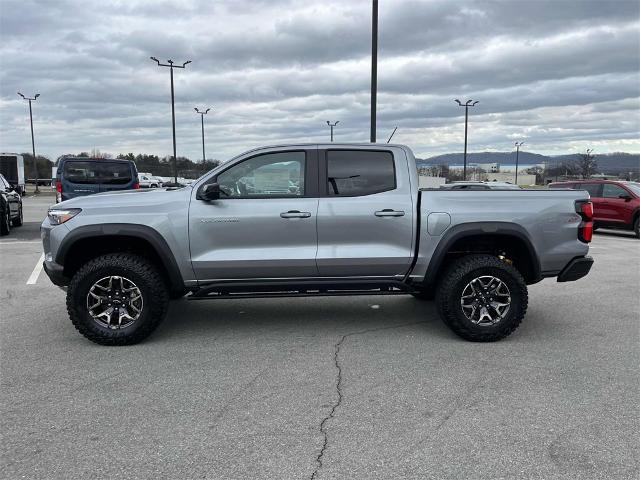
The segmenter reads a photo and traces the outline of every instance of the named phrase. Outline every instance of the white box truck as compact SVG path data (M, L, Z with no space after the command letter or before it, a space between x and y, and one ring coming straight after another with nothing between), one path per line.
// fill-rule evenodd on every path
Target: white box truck
M0 153L0 172L13 187L22 195L25 190L25 183L24 160L22 156L14 153Z

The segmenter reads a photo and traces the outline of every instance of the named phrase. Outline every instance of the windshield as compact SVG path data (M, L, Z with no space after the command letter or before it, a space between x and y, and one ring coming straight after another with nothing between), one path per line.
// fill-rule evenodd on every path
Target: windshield
M623 184L629 189L636 195L640 197L640 183L634 182L628 182Z

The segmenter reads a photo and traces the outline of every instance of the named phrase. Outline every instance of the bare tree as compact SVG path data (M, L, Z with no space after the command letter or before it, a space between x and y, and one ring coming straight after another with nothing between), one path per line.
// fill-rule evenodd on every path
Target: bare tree
M591 149L587 149L585 154L581 154L579 159L576 161L575 166L576 173L580 175L585 179L591 178L591 177L597 170L597 162L595 159L595 155L592 154L593 150Z

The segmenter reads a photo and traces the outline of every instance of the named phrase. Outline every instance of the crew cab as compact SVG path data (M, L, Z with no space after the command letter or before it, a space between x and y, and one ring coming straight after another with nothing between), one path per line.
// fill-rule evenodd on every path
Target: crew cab
M634 231L636 237L640 239L640 183L627 181L591 179L565 182L551 183L548 188L568 188L585 190L589 193L594 209L594 228L610 228Z
M527 285L555 276L559 282L577 280L588 273L593 262L588 253L592 230L592 206L585 190L419 190L414 154L406 145L338 144L268 146L239 155L185 187L110 192L70 200L51 207L41 227L45 255L44 268L53 283L67 289L67 310L76 328L91 341L107 345L133 344L147 337L164 318L170 299L187 295L192 300L325 295L411 295L421 300L435 299L441 319L460 337L474 341L494 341L513 333L525 316L528 299Z

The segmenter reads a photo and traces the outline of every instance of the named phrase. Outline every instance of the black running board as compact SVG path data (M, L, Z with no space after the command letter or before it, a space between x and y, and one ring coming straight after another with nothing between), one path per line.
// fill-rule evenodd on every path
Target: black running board
M409 294L414 292L413 288L409 285L400 281L361 281L351 281L347 280L339 282L333 281L302 281L295 283L283 281L255 282L223 282L211 284L194 291L187 299L192 300L246 298L270 298L293 297L377 295L392 295Z

